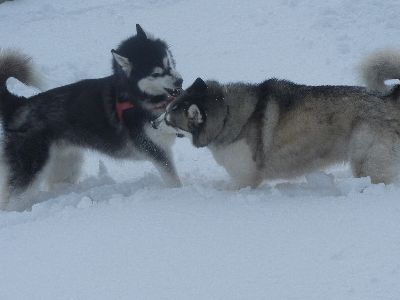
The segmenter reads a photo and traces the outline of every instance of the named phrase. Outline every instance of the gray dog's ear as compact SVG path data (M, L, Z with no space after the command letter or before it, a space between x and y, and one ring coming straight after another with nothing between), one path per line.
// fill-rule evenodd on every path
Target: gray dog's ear
M136 24L136 26L137 36L142 39L147 39L147 36L145 32L139 24Z
M196 104L192 104L188 109L188 117L189 119L193 124L197 126L202 123L204 122L202 114L200 110Z
M203 91L207 89L207 85L201 78L197 78L193 84L192 83L192 87L198 91Z
M129 60L129 59L119 54L113 49L112 48L111 52L115 61L121 68L124 73L128 76L129 76L132 70L132 65Z

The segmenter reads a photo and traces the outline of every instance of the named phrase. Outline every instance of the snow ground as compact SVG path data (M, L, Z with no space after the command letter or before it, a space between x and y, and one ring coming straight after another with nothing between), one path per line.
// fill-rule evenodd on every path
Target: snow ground
M56 193L42 192L31 212L0 212L0 299L349 299L400 299L400 186L371 185L368 179L353 179L347 167L340 166L293 181L265 183L258 189L232 190L226 172L216 164L207 150L193 148L187 140L180 140L175 144L176 162L185 187L178 189L165 189L156 171L149 163L117 162L88 152L85 173L79 186L61 186ZM355 67L363 55L379 47L400 48L400 2L396 0L269 0L240 1L118 0L17 0L0 4L1 47L17 47L32 55L46 77L48 89L81 79L104 76L110 73L110 49L133 33L136 22L169 42L186 85L199 76L227 81L260 81L269 77L278 77L309 84L358 84ZM10 87L21 94L33 92L12 81ZM106 168L99 168L99 159L104 161Z

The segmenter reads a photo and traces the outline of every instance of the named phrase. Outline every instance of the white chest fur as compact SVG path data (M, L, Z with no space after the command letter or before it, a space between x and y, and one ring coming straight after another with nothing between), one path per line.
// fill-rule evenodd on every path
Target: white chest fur
M171 131L167 132L163 130L155 129L149 124L145 126L145 132L148 137L157 145L165 150L170 149L173 144L176 138L176 133L175 131Z
M222 165L237 184L238 187L255 186L257 183L258 178L257 173L256 163L253 159L253 153L250 147L245 140L244 138L226 146L215 146L209 147L214 157L218 164Z
M145 135L148 138L159 147L168 155L170 156L171 148L176 138L176 133L172 134L171 132L167 133L153 128L150 124L146 124L144 128ZM123 158L128 158L135 160L148 160L149 158L146 153L139 151L138 150L131 140L128 140L127 144L120 152L116 153L116 157Z

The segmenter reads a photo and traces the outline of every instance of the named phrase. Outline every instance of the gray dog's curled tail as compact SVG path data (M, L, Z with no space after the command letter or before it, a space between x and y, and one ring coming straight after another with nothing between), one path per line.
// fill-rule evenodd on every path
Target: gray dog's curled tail
M17 50L11 49L0 49L0 90L6 90L6 82L8 78L13 77L17 79L26 85L32 86L41 89L41 78L39 74L36 70L32 62L32 60L29 56L25 55Z
M361 76L364 83L369 90L380 93L381 95L385 95L389 94L392 90L392 86L385 84L385 80L400 79L400 50L397 51L392 49L383 49L375 52L366 57L362 62L360 66Z

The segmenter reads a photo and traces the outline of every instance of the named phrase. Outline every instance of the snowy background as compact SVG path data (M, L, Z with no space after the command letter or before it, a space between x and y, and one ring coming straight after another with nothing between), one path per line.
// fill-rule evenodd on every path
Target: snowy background
M41 193L38 205L28 212L0 212L0 299L312 299L360 299L365 300L400 299L400 186L371 185L369 179L353 179L347 166L340 166L293 181L266 182L258 189L232 190L228 175L214 161L207 149L194 149L188 140L178 140L174 148L176 164L184 184L182 189L166 189L152 164L143 162L113 161L94 153L89 153L80 185L60 187L57 193ZM215 78L225 82L238 80L258 82L269 77L283 78L306 84L358 84L356 65L364 55L380 47L400 48L400 0L254 0L250 1L180 0L16 0L0 4L0 47L18 47L32 56L46 77L47 89L86 78L95 78L110 74L111 49L134 32L136 22L169 42L187 87L196 77ZM16 93L29 95L33 92L10 80L10 88ZM99 171L99 158L105 162Z

